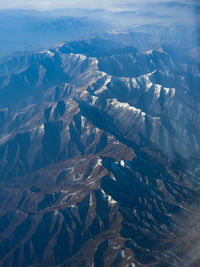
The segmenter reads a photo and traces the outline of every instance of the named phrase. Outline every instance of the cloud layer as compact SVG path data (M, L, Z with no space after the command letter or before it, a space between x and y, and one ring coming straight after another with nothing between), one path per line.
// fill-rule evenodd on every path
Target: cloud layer
M140 1L138 0L84 0L20 0L16 1L10 0L0 0L0 9L12 8L14 9L18 8L19 9L27 9L48 10L52 9L73 8L77 8L98 9L115 10L128 7L134 7L134 5L140 4L162 2L172 2L174 1L160 0L151 0L153 1L147 0ZM192 2L188 0L177 0L176 2L184 3L185 2Z

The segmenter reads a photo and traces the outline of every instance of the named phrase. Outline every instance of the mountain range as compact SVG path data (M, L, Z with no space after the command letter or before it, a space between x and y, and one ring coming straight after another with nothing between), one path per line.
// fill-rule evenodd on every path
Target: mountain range
M136 33L108 32L83 40L61 43L48 49L36 52L24 52L2 59L0 65L0 232L0 263L2 267L43 266L96 266L124 266L128 267L141 266L155 267L174 266L199 266L200 260L198 253L200 233L199 223L200 179L200 97L199 88L200 80L199 61L189 53L188 44L181 41L160 43L159 35L152 41L148 39L150 26L140 28ZM183 30L179 36L183 37Z

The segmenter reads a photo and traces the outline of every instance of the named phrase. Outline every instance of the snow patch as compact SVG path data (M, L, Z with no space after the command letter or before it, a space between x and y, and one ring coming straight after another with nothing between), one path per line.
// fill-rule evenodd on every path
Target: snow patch
M95 96L91 96L92 102L91 104L94 105L95 105L95 104L98 99L99 98Z
M84 128L86 123L86 118L82 116L81 117L81 128Z
M56 216L60 215L59 211L58 210L54 210L54 216Z
M165 87L163 88L164 90L165 95L170 95L170 97L174 97L175 93L175 88L167 88ZM171 92L171 96L170 94Z
M147 91L152 87L153 83L151 82L150 81L149 77L147 76L145 77L146 85L146 90L144 91Z
M103 193L103 198L107 200L110 205L115 205L117 203L111 196L106 194L104 191L104 190L101 189L102 195Z
M125 162L126 161L122 160L121 159L120 164L123 168L125 166Z
M47 53L50 57L54 57L52 56L56 55L48 50Z
M130 264L126 264L125 267L135 267L137 266L133 263L128 263Z
M66 194L63 198L60 203L63 204L63 203L67 203L66 200L68 201L70 197L74 196L75 195L77 194L75 193L69 193L68 195L68 191L61 190L62 193Z
M102 166L102 159L98 158L98 160L96 164L96 168L98 166Z
M2 144L8 141L11 136L11 134L6 134L8 135L3 135L0 139L0 144Z
M164 87L163 90L164 88L165 95L168 95L170 90L169 88Z
M76 54L70 53L69 56L70 54L70 58L76 59L80 59L80 60L84 61L87 57L81 54Z
M135 87L137 87L137 83L136 78L132 78L131 80L133 87L137 88Z
M108 201L110 205L114 205L118 203L110 196L108 196Z
M41 54L47 54L51 57L52 57L56 54L48 50L44 50L39 53Z
M147 114L141 111L143 110L135 108L134 106L130 106L128 103L116 101L118 100L114 98L113 100L108 100L111 104L113 106L118 109L119 107L119 109L128 110L132 111L136 116L140 116L139 115L143 117L144 119L146 115Z
M106 90L109 88L107 88L108 82L109 84L112 78L112 76L108 76L103 86L99 88L99 89L94 92L97 93L101 93Z
M44 131L44 124L43 124L41 125L40 125L38 129L40 130L38 131L43 133Z
M143 54L149 55L152 54L153 50L153 49L147 51Z
M90 198L89 205L91 208L94 204L93 197L91 193L90 194Z
M126 255L124 250L121 250L120 253L122 258L125 258L126 256Z
M78 208L74 205L70 205L70 207L75 209Z
M171 91L171 97L174 97L175 93L175 88L172 88Z
M155 85L154 93L158 99L160 96L160 94L162 86L158 84Z
M116 182L117 181L114 175L112 174L114 173L111 173L110 178L111 179Z
M98 65L98 63L99 63L97 58L92 58L92 64Z

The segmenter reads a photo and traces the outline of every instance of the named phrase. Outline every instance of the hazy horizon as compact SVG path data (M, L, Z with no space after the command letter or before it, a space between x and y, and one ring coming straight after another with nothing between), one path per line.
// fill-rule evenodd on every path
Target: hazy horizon
M151 1L147 0L143 0L142 2L138 0L126 0L122 2L123 1L117 0L94 0L96 1L88 0L85 1L81 0L67 1L61 0L57 1L53 0L42 0L44 1L36 0L35 1L31 0L27 1L23 0L17 1L15 2L11 0L1 0L0 3L1 1L0 9L21 9L46 10L52 10L57 9L57 10L65 8L89 9L102 9L111 11L132 10L137 9L137 8L147 4L156 4L154 3L164 4L166 3L171 4L175 3L174 1L164 0L163 1L159 0L155 0ZM177 0L176 3L191 6L198 4L198 1L181 0Z

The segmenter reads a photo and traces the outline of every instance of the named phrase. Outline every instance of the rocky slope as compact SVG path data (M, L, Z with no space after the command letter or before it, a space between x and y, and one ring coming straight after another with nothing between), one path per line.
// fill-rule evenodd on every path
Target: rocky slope
M193 253L198 247L199 227L199 163L200 149L199 145L200 125L199 64L189 57L181 57L165 47L140 53L133 47L116 46L116 42L93 38L88 41L67 43L50 50L46 50L39 53L22 55L1 64L0 79L0 205L0 258L1 266L155 266L183 266L189 262L198 264L198 257ZM184 233L191 231L190 237Z

